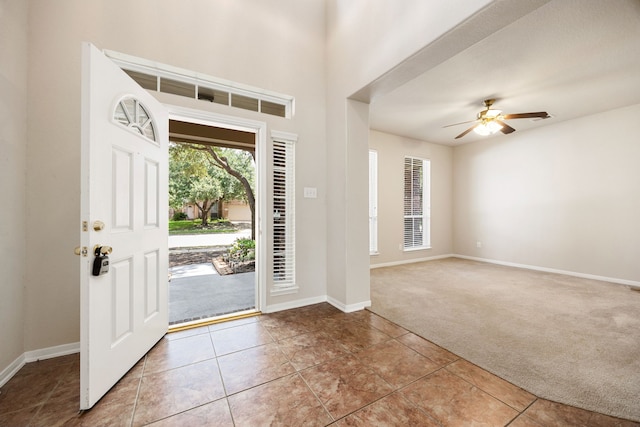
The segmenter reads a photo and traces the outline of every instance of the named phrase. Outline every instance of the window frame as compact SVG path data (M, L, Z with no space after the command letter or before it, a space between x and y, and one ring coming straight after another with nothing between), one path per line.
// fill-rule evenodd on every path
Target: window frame
M297 140L297 135L282 132L272 131L271 135L272 143L272 180L273 210L272 231L273 235L272 246L272 285L270 291L270 295L279 295L295 293L300 289L296 282L295 235L295 144ZM284 219L281 216L284 209ZM283 277L278 276L280 271ZM284 221L279 221L280 217Z
M104 54L108 57L122 69L134 80L145 89L174 94L174 95L197 99L270 115L290 119L295 115L295 100L293 96L288 95L199 73L173 66L110 50L103 50ZM240 97L235 102L234 97ZM264 101L265 107L261 106Z
M404 156L403 177L403 242L402 247L405 252L418 250L431 249L430 214L430 168L431 170L430 160L419 157L406 155ZM421 176L421 182L416 187L416 179L415 174L418 169ZM420 230L418 233L415 224L416 219L420 221ZM407 227L407 219L412 221L411 227ZM417 207L415 202L416 196L420 199ZM407 169L409 165L409 171Z

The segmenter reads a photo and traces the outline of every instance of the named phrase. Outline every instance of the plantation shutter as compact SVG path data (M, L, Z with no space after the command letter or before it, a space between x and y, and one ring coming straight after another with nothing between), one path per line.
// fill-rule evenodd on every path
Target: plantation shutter
M429 186L430 161L418 158L406 156L404 160L404 249L421 249L429 247L430 243L429 220L430 213Z
M273 132L272 136L273 140L273 286L271 290L271 294L289 293L297 290L295 278L295 177L294 147L295 136Z

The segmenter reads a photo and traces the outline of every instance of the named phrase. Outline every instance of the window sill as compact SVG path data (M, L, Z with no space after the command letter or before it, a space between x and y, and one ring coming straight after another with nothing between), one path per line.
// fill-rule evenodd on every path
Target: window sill
M430 250L431 248L431 246L421 246L421 247L403 248L403 252L411 252L423 250Z
M370 252L370 254L368 255L373 256L378 256L380 253L376 251L377 252Z

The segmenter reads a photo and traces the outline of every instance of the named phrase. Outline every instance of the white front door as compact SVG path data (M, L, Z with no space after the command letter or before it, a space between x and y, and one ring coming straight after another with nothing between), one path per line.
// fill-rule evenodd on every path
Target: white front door
M83 45L82 72L82 125L81 246L89 253L81 258L81 410L90 408L167 332L168 326L167 180L168 172L168 114L164 107L94 46L88 43ZM108 272L99 276L92 275L96 247L113 248L108 257Z

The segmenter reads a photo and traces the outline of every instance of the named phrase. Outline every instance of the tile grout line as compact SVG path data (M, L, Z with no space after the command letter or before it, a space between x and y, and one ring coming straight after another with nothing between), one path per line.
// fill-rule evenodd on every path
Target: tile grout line
M496 375L469 361L463 358L459 358L459 359L446 365L449 366L456 362L461 360L468 363L477 368L514 387L527 393L534 397L533 401L529 404L521 411L490 392L479 385L475 384L468 380L449 370L446 371L453 375L454 375L490 396L521 414L533 404L533 403L540 398L536 395Z
M525 412L535 403L540 399L538 396L534 395L535 399L524 409L505 426L505 427L509 426L522 416L528 418L530 418L529 417L525 415ZM536 422L537 424L537 421L533 421Z
M147 354L145 354L142 366L141 374L139 379L133 406L131 414L130 427L133 427L134 425L135 414L138 407L138 401L140 394L141 389L147 362Z
M318 396L310 386L305 378L300 373L300 371L296 370L296 374L300 377L308 389L320 404L327 414L328 414L332 421L330 424L334 423L339 420L335 418L327 408L320 398Z

